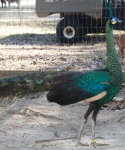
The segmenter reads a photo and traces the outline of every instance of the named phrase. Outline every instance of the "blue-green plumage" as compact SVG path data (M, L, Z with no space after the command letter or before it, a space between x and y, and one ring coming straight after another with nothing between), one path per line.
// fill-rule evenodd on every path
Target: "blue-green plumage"
M89 92L95 95L100 93L107 89L109 85L108 84L111 78L111 77L110 73L109 73L102 71L93 71L95 72L88 73L84 75L83 76L83 77L79 79L80 81L78 84L84 89L85 89Z

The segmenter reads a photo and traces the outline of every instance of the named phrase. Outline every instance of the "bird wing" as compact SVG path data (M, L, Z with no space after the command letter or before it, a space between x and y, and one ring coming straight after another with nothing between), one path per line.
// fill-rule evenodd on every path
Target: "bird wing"
M66 105L74 103L81 101L85 101L89 102L93 101L98 100L105 96L109 87L110 87L111 76L109 72L107 71L92 71L94 72L84 73L76 73L72 74L72 73L63 74L59 76L57 76L51 79L51 82L53 85L49 91L47 95L47 99L51 102L55 102L61 105Z

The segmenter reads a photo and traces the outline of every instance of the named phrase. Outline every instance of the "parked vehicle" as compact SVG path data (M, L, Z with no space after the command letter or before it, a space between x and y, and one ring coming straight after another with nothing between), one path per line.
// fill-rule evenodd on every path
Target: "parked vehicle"
M84 36L88 33L105 33L105 25L107 20L108 12L108 6L109 0L61 0L36 0L36 13L38 17L46 17L52 14L59 13L60 15L60 20L57 25L56 31L57 37L62 43L74 43L82 40L83 36ZM122 24L119 25L114 28L122 30L125 28L124 25L124 14L125 9L124 8L124 4L125 2L122 0L112 0L113 2L113 7L116 18L117 17L123 21Z

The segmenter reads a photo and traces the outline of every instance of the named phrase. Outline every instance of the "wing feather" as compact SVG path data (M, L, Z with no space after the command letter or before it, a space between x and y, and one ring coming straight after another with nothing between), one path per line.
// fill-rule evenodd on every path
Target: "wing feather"
M51 82L52 86L47 95L47 99L51 102L55 102L61 105L66 105L71 104L84 100L91 99L89 100L94 100L94 98L97 100L105 96L106 94L107 89L110 87L110 83L111 77L109 73L104 71L92 71L94 72L84 73L73 73L75 74L69 73L58 76L53 77L51 80Z

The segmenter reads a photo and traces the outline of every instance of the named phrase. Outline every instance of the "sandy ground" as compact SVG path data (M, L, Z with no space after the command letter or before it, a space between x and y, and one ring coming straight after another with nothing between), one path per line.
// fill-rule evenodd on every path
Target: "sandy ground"
M48 103L45 96L47 92L43 92L39 97L27 99L23 98L14 102L11 106L1 107L0 112L0 135L1 133L0 140L0 150L18 150L16 149L23 150L61 150L90 150L95 149L91 146L80 146L76 147L76 137L82 121L82 118L88 106L88 104L79 103L71 105L65 107L61 107L56 104L52 103ZM119 119L125 116L125 111L121 110L119 111L111 110L107 110L105 109L100 111L98 115L96 130L97 143L105 144L108 146L97 146L97 150L125 150L125 141L124 143L125 135L124 127L125 123L125 119L122 119L119 123ZM90 144L91 142L91 119L88 119L88 123L86 124L82 139L82 142ZM35 113L34 116L31 111L28 112L28 116L25 116L20 113L26 109L24 108L28 108L36 112L39 112L39 114ZM41 115L43 114L47 115L44 117ZM57 139L54 142L53 139Z

